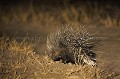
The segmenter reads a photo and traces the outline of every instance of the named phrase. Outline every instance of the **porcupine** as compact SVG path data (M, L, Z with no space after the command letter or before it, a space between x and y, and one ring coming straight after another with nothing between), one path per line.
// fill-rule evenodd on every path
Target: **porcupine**
M51 33L52 34L48 35L47 40L47 47L49 54L50 57L55 61L63 60L62 61L63 63L67 63L70 62L74 64L79 64L83 65L85 64L94 66L95 64L96 66L96 54L92 51L93 47L94 49L95 43L92 39L91 35L86 31L86 29L81 26L77 28L77 29L71 26L66 26L68 27L62 27L57 30L55 31L57 32Z

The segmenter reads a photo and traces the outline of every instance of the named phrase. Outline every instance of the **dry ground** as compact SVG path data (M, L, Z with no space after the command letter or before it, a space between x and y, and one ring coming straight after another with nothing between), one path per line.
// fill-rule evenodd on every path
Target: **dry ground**
M54 28L50 28L51 30L47 29L50 27L39 27L43 29L36 30L36 28L31 26L33 28L22 28L18 26L15 25L11 27L5 26L3 27L5 28L0 30L3 31L11 38L13 33L14 37L14 39L18 40L17 41L13 41L10 48L7 50L2 51L1 49L0 54L1 69L0 78L3 79L36 79L113 79L115 76L115 79L119 79L119 76L117 77L116 78L117 74L113 72L115 71L120 72L120 63L119 59L120 61L119 55L120 57L120 40L119 35L120 37L119 29L107 28L106 30L104 27L100 27L99 29L95 27L89 27L87 28L90 33L92 33L94 37L96 37L95 41L99 41L99 45L98 46L94 48L94 50L98 55L97 54L97 59L99 66L98 68L84 67L79 66L71 64L64 64L60 62L55 62L50 59L46 54L46 37L49 33L54 31L56 29ZM20 42L25 39L26 35L25 31L30 33L26 36L30 38L25 40L28 40L25 42ZM18 31L18 32L15 36L14 34L17 29ZM1 47L5 47L2 45L6 45L6 43L2 44L1 43ZM35 42L36 46L31 47ZM33 39L31 38L35 36L36 35L35 39ZM18 38L18 36L21 37L23 38ZM20 50L17 49L21 49L19 47L23 48ZM30 43L28 42L32 42L32 44ZM7 38L3 39L6 40L6 39ZM21 44L21 46L18 45ZM37 38L38 37L39 37L41 38ZM105 73L104 71L105 68ZM23 31L24 29L24 33ZM102 69L103 67L103 71Z

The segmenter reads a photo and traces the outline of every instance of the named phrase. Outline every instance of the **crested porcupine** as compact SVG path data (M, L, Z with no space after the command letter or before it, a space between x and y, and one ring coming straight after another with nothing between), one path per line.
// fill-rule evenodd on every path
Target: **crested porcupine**
M77 29L71 26L65 26L67 27L62 27L57 30L55 31L57 32L51 33L52 34L48 35L47 40L47 47L49 54L50 57L55 61L62 60L63 63L67 63L70 62L76 64L80 64L84 65L85 64L94 66L95 64L96 66L96 55L93 51L92 53L92 48L96 45L93 43L95 43L92 39L92 38L88 32L82 27L81 26L77 28Z

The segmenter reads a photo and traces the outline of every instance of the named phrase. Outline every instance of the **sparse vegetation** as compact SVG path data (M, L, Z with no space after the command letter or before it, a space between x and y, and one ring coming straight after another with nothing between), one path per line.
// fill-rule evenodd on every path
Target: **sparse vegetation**
M49 7L53 7L51 8L46 7L48 6L44 6L44 8L42 8L42 5L37 4L42 2L30 1L24 1L25 3L21 5L19 4L14 7L13 5L9 6L9 8L0 7L0 20L2 23L9 24L21 23L25 24L28 23L39 26L40 25L49 26L53 26L65 23L71 23L71 22L78 25L80 23L87 25L103 26L108 27L119 27L120 25L119 17L120 19L119 13L120 15L119 7L118 7L119 5L115 3L103 3L101 0L100 3L96 1L95 2L93 1L90 2L89 0L87 1L83 1L81 0L81 2L78 1L78 4L76 3L71 4L69 0L62 1L58 1L58 2L53 0L56 4L55 7L52 5L52 1L50 2ZM59 6L56 7L56 5L57 5ZM6 11L7 9L7 13Z
M10 39L7 37L2 37L0 40L0 74L0 78L3 79L34 79L32 78L39 79L53 78L56 79L67 79L73 77L72 79L74 79L77 72L79 78L86 79L114 79L114 77L116 78L119 74L115 72L107 67L103 68L103 69L99 67L95 67L78 65L74 65L69 63L67 64L63 64L59 62L55 62L53 61L46 55L39 57L39 55L34 52L34 45L24 40L20 42L14 39ZM50 76L49 74L61 75L59 77L55 78L55 76Z

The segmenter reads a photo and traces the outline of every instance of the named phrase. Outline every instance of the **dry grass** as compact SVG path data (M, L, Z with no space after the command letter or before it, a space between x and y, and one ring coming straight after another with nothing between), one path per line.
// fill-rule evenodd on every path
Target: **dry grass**
M16 5L16 7L14 7L10 6L8 11L6 12L4 8L1 8L0 15L1 18L0 19L1 22L6 24L23 23L32 23L34 25L40 25L49 26L58 25L62 23L67 23L80 24L80 23L88 25L102 25L106 27L118 27L120 26L119 15L120 12L119 7L113 6L112 6L109 4L99 5L98 3L94 3L92 4L89 2L83 3L85 4L73 5L69 3L71 2L64 2L64 5L62 5L56 9L55 7L51 7L51 9L46 10L47 8L45 7L41 9L41 6L37 6L37 8L34 3L30 3L30 1L28 4L20 5Z
M39 65L38 61L35 60L38 58L38 57L33 50L34 50L34 44L30 43L25 40L24 40L20 42L19 42L13 38L14 39L10 39L7 37L2 37L0 40L0 64L1 62L0 69L0 78L3 79L26 79L24 78L28 79L33 78L35 74L33 74L36 70L37 72L37 67L39 67L42 65ZM31 76L27 78L28 75L29 75ZM33 66L33 70L32 68Z
M113 67L108 67L110 66L104 67L95 67L87 66L75 65L68 63L70 64L65 64L58 62L53 62L47 55L39 57L39 55L35 54L34 49L34 45L31 43L29 43L24 40L20 42L19 42L14 39L12 39L12 40L7 37L2 37L0 40L0 78L3 79L45 79L49 78L58 79L69 79L67 78L73 79L77 78L88 79L111 79L118 78L116 77L120 75L118 73L114 72ZM53 76L49 74L57 75L60 74L60 76ZM75 75L78 74L78 76Z

